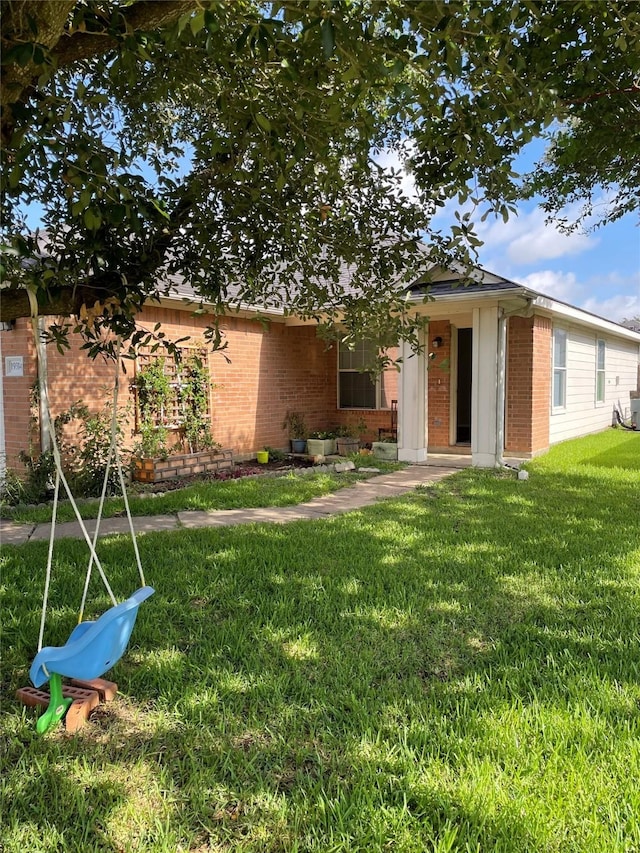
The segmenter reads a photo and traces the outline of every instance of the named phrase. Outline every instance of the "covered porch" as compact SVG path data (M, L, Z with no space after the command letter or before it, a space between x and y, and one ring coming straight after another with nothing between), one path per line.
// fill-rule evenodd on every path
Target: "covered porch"
M550 323L546 318L534 316L529 300L524 296L490 293L475 301L461 286L456 294L423 306L431 321L423 333L422 350L418 355L401 345L402 367L398 381L398 459L412 463L434 463L447 457L468 459L474 467L494 467L510 460L529 458L548 446L548 425L550 354Z

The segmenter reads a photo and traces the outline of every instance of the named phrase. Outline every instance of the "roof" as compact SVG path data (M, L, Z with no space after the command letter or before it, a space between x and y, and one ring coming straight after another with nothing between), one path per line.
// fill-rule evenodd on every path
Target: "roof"
M606 331L624 338L640 343L640 331L627 324L623 325L515 282L477 266L467 278L450 276L436 279L431 282L418 282L407 290L418 299L428 295L437 301L491 298L502 295L517 295L528 299L533 306L556 317Z
M475 267L468 273L446 270L434 270L432 281L419 280L405 289L408 296L416 301L422 301L426 295L440 302L472 300L505 296L520 296L545 313L610 333L640 343L640 332L537 291L480 267ZM202 304L203 300L180 276L172 275L166 277L170 290L162 294L165 298L191 303ZM346 296L359 292L351 284L352 278L349 267L345 266L340 273L338 287ZM280 307L252 305L242 305L243 310L283 316L285 306ZM228 295L232 300L239 288L230 288Z

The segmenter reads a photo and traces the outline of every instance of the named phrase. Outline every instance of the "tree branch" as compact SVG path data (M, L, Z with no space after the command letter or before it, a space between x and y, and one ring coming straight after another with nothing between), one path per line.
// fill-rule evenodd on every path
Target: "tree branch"
M120 26L112 30L106 26L103 31L91 32L78 30L70 34L67 30L70 15L77 4L75 0L14 0L10 3L4 3L1 24L2 50L4 55L16 46L39 45L48 50L48 56L59 68L103 54L117 45L119 36L138 31L154 31L168 26L182 15L198 7L199 0L141 0L120 9ZM1 138L4 145L9 146L13 133L14 124L12 106L26 101L43 70L43 66L32 61L23 64L11 63L4 66L0 82L0 103L2 107Z
M39 316L54 315L69 316L79 314L83 305L91 306L98 302L103 302L108 295L103 289L87 285L82 285L75 287L59 288L53 291L37 290ZM5 288L1 289L0 310L0 321L5 322L31 316L30 304L26 289L18 287L14 288Z
M592 102L601 98L613 95L631 94L640 95L640 86L634 85L630 87L621 89L619 88L614 88L599 92L580 98L564 100L562 103L574 105Z
M120 13L121 23L118 34L123 34L140 31L153 31L170 25L182 15L198 7L198 0L139 0L133 6L123 8ZM77 31L69 35L64 34L51 53L59 67L63 67L104 53L117 44L117 34L106 31L90 32Z

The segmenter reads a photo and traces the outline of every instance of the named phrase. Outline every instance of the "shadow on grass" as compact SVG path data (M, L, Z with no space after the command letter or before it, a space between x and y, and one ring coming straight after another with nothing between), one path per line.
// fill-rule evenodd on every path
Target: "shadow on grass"
M597 484L589 476L540 473L525 483L467 470L435 488L329 521L144 536L140 546L155 596L141 609L129 650L112 675L135 702L103 709L96 723L72 739L60 734L39 741L12 706L3 789L15 850L47 797L53 767L64 767L67 797L47 806L47 825L77 849L83 849L82 807L106 835L118 823L113 849L137 849L178 849L202 850L221 845L234 850L465 850L565 850L567 837L580 850L615 849L616 834L638 831L626 813L629 745L638 727L640 656L637 641L637 579L640 496L625 483ZM5 555L4 696L25 682L37 635L39 585L33 585L34 566L45 566L46 548L35 545ZM82 575L81 547L61 542L49 642L63 642L70 629ZM136 578L125 543L113 539L102 546L115 588L129 592ZM163 794L142 820L130 779ZM598 827L590 816L611 801L620 804ZM100 776L129 780L124 789L100 788ZM78 805L87 766L96 780ZM29 772L29 786L23 785L25 763L46 773ZM597 776L600 763L608 765L608 783ZM572 781L573 766L591 778Z

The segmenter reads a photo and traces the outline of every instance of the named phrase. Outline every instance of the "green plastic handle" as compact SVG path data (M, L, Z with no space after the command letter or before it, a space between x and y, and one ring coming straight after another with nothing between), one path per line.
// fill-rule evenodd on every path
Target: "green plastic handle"
M73 700L70 698L64 698L62 692L62 679L59 674L53 673L50 677L49 685L50 701L46 711L37 719L36 729L39 734L43 734L52 729L60 722Z

